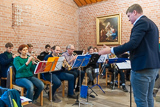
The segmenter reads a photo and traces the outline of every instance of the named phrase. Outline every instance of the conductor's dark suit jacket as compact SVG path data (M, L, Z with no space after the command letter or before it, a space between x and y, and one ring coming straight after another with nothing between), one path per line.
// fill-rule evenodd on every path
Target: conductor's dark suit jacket
M142 16L135 24L131 30L130 41L120 46L113 48L114 52L116 55L121 54L127 51L130 51L130 53L131 67L133 71L137 71L145 69L149 69L160 68L160 61L159 44L159 32L157 27L154 22L147 18L146 16Z

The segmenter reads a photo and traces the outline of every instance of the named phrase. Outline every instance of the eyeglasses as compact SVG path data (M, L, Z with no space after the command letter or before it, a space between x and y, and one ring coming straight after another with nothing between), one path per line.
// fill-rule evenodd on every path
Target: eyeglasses
M70 48L69 48L71 50L75 50Z

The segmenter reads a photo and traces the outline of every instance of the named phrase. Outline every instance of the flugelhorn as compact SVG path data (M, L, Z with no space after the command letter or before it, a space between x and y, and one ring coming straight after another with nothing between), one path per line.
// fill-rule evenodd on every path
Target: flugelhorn
M63 64L62 66L68 70L68 71L72 69L72 68L68 63L66 60L67 59L64 59ZM63 55L58 54L58 57L61 57Z
M62 66L68 70L68 71L72 69L72 68L65 59L63 62L63 65Z

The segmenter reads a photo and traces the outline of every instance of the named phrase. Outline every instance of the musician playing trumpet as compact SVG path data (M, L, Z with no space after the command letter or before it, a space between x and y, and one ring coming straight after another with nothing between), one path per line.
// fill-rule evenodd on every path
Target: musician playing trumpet
M18 55L16 54L12 54L13 46L14 45L10 42L9 42L5 44L6 51L4 53L0 54L0 59L1 71L1 75L0 73L1 77L6 78L7 76L7 71L10 65L11 67L13 64L13 59ZM6 87L6 81L1 81L1 85L2 87Z
M66 80L68 81L68 97L71 98L76 98L76 97L73 91L74 89L74 75L70 74L66 72L63 71L65 70L62 70L58 71L53 71L52 73L52 84L53 82L52 91L52 99L54 102L58 102L62 101L56 96L58 95L55 95L56 89L60 87L61 83L61 81ZM44 59L44 60L48 61L46 60L50 57L59 57L60 49L61 49L60 46L56 45L52 47L52 53L46 56ZM50 73L46 73L42 74L43 79L47 79L45 80L50 81L51 79Z
M74 62L77 57L77 54L75 57L73 54L74 49L74 45L70 44L66 47L67 51L61 55L64 56L67 62L70 66L72 66ZM76 78L79 77L79 70L77 69L67 70L66 68L66 72L74 75L74 85L75 87ZM84 73L85 75L84 71L81 71L81 85L84 77ZM78 79L77 87L75 89L76 92L79 92L79 81Z
M42 81L37 78L33 76L33 72L35 68L35 64L32 62L33 56L29 56L27 55L28 51L28 46L24 44L23 44L19 46L18 51L20 54L20 56L16 57L13 62L13 64L16 70L16 79L15 83L19 86L24 87L27 91L26 97L30 99L34 102L39 96L41 92L44 88L44 85ZM34 90L34 86L36 87ZM35 93L34 91L35 89Z

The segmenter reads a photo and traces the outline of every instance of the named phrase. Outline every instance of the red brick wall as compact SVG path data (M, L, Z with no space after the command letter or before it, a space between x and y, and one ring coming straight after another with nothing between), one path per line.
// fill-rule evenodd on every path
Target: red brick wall
M96 46L96 17L121 13L122 16L121 33L122 38L121 41L122 44L129 40L130 31L132 26L128 20L127 16L124 14L127 8L134 3L138 3L142 6L144 10L144 14L146 15L154 21L160 29L160 0L140 0L142 1L134 0L110 0L104 1L78 8L76 4L75 4L73 0L0 0L0 53L5 50L4 45L8 42L12 42L14 45L14 53L15 53L19 45L25 43L30 43L34 45L34 51L37 53L43 51L46 44L50 44L52 46L56 44L60 45L62 48L62 50L65 50L66 45L70 43L75 45L75 49L80 49L87 48L89 45ZM16 26L12 27L12 3L21 7L22 11L20 16L23 21L22 21L20 26ZM100 48L102 46L97 46Z
M0 0L0 53L4 51L5 49L4 45L8 42L12 42L14 46L13 54L17 52L16 51L19 45L25 43L25 44L30 43L34 45L34 50L37 54L38 53L44 50L44 45L49 44L52 46L57 44L61 46L62 46L62 50L65 50L66 45L70 43L75 45L76 49L78 48L78 8L76 4L75 4L73 0L61 0ZM21 26L14 26L15 32L14 31L12 27L12 3L19 6L22 10L21 14L20 16L23 21L22 23L21 21Z
M127 17L125 13L128 7L133 4L136 3L140 4L142 7L145 15L154 21L159 28L160 30L160 0L106 0L108 1L103 1L98 3L86 6L79 8L79 49L87 48L87 47L91 45L93 46L97 46L96 41L96 17L117 14L121 13L121 42L122 44L128 41L129 39L130 33L132 26ZM98 48L101 48L101 46L98 46Z

